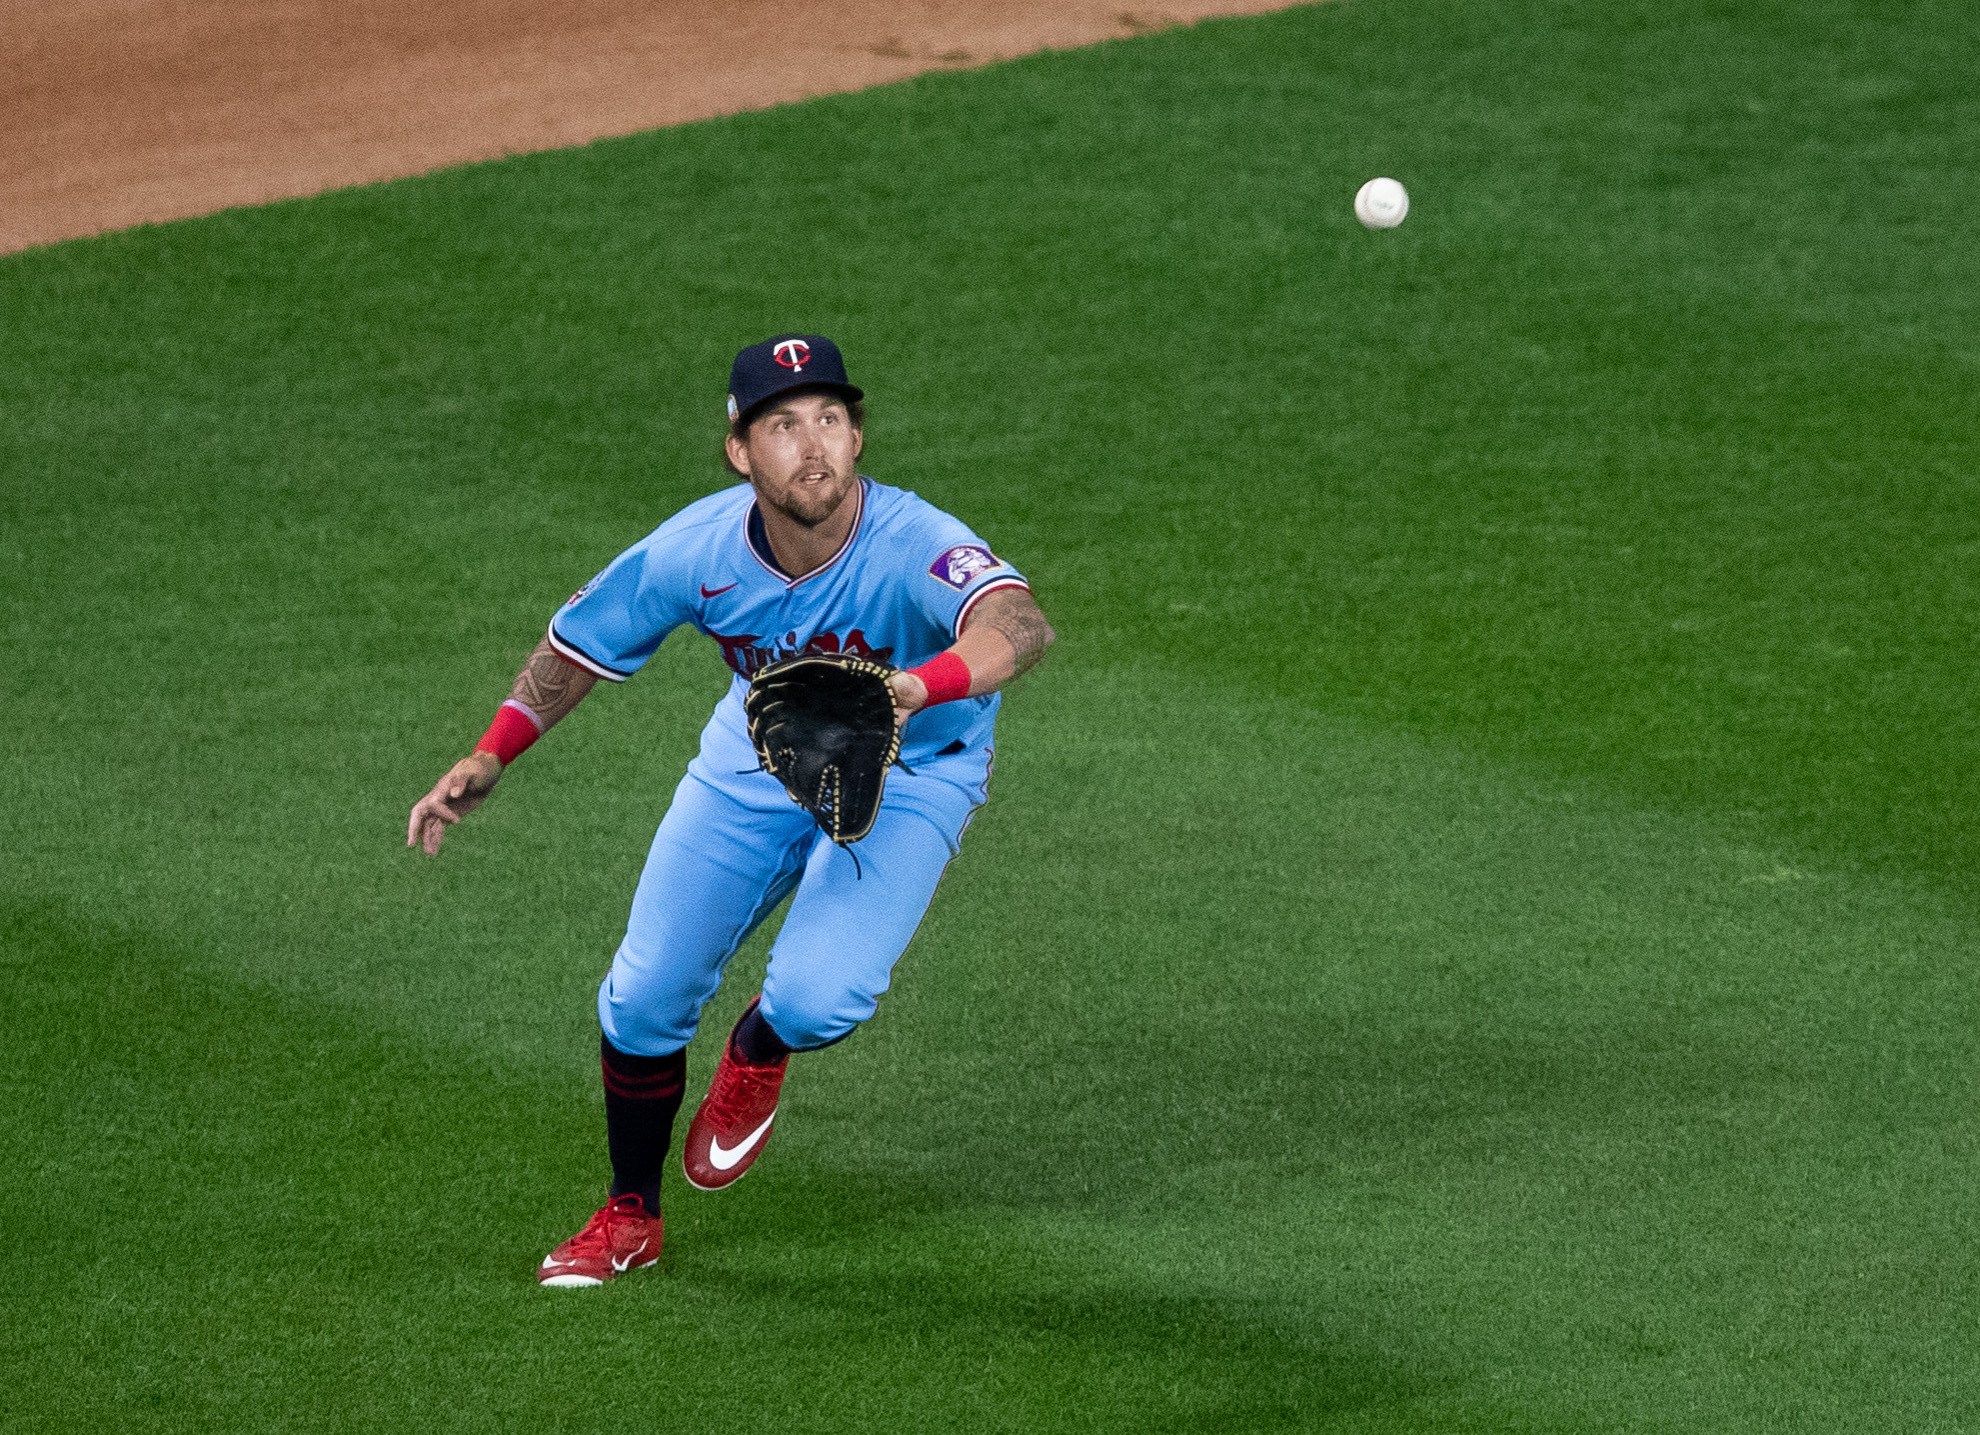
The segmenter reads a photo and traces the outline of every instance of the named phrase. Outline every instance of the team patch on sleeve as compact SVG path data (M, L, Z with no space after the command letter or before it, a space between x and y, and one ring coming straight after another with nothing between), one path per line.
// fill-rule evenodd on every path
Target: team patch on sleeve
M932 563L928 572L940 581L958 590L964 589L976 577L984 572L1004 565L990 550L978 544L964 544L949 548Z

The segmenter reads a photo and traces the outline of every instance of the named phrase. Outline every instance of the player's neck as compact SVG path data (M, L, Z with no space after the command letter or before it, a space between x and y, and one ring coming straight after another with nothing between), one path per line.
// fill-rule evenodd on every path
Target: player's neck
M859 493L861 485L857 480L832 514L816 526L807 526L758 498L755 506L762 523L762 530L776 564L790 577L801 577L825 565L843 548L858 517L861 504Z

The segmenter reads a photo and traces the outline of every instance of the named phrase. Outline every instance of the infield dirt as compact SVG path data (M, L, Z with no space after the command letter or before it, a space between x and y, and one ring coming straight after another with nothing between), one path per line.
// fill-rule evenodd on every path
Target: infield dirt
M1284 0L1169 0L1158 8L1124 8L1119 0L842 0L806 7L801 22L775 0L734 0L716 7L677 0L443 0L413 5L385 0L35 0L0 12L0 253L121 227L318 192L511 153L545 149L905 78L929 69L963 67L1225 15L1285 9Z

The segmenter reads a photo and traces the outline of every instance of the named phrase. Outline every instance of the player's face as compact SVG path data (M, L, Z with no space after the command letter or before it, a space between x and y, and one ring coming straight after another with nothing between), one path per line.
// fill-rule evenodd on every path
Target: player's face
M731 462L749 478L761 501L808 528L830 519L850 493L857 478L856 465L863 441L842 400L827 394L801 394L776 405L752 421L744 441L731 436L727 441Z

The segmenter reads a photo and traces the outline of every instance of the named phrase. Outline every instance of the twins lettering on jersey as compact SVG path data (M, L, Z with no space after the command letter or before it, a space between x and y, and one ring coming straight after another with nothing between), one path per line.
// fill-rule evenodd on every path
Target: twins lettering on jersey
M873 647L860 629L852 629L843 638L831 632L819 633L800 646L792 634L781 644L762 645L763 635L708 633L720 647L725 661L732 670L747 679L771 663L799 656L846 653L884 663L891 660L893 647ZM929 574L958 591L966 588L979 574L1005 565L986 547L979 544L958 544L946 550L929 566ZM737 586L732 582L720 587L699 584L703 599L712 598Z
M844 653L885 664L890 662L894 649L890 646L877 648L870 645L860 629L852 629L843 637L829 632L819 633L800 646L795 644L794 634L782 645L761 646L762 635L751 634L725 635L709 631L709 635L720 647L724 661L740 676L748 680L771 663L796 657Z

